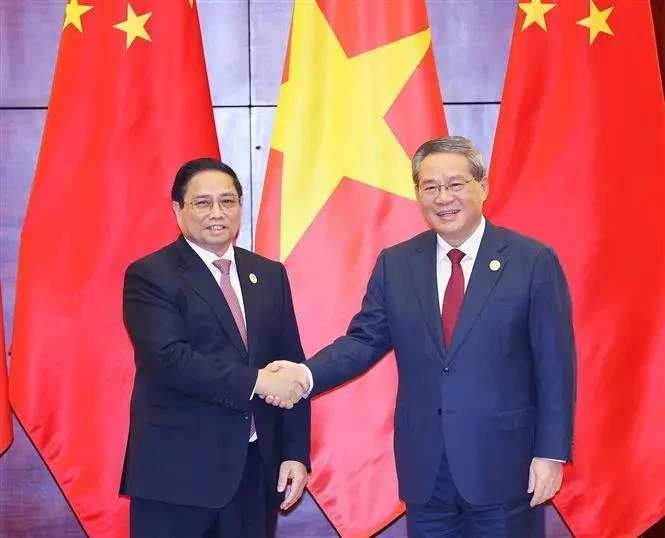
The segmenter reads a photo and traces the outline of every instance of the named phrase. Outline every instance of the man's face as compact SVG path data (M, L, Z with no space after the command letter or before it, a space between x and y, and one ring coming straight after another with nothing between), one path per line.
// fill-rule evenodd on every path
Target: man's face
M465 156L453 153L433 153L424 158L421 164L416 195L424 217L431 227L435 231L449 244L454 247L461 245L473 232L481 221L483 204L488 194L487 178L477 181L473 179L468 161ZM441 187L437 192L436 187L442 184L461 189L456 192Z
M220 171L214 170L197 172L190 180L185 191L183 208L175 201L172 205L179 226L183 235L193 243L220 256L224 254L239 231L241 210L241 201L234 186L232 177Z

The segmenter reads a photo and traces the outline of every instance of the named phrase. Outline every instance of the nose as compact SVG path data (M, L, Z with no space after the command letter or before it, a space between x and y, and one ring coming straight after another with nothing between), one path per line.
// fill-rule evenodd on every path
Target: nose
M224 216L224 212L222 208L220 203L214 200L212 209L209 217L215 218L219 218L223 216Z
M454 198L448 190L442 185L440 185L437 194L435 198L435 202L440 203L445 203L454 199Z

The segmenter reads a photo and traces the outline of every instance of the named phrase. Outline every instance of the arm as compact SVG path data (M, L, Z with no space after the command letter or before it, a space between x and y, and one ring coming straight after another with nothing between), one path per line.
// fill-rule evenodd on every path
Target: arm
M385 355L392 347L392 343L386 309L384 292L385 288L385 251L379 255L368 284L360 311L353 318L345 336L339 338L332 344L322 350L307 362L314 381L313 394L317 394L342 384L366 371Z
M279 507L285 511L295 504L302 495L307 482L307 472L311 471L310 452L311 417L310 402L306 399L301 401L291 410L282 409L282 462L280 466L278 481L278 492L286 491L285 498ZM303 362L305 358L299 335L288 277L284 266L282 266L283 316L283 332L278 356L292 358L298 362Z
M242 411L249 410L249 397L257 381L257 370L238 362L227 360L222 352L204 355L193 350L188 340L185 320L175 301L144 266L133 264L128 269L125 276L123 303L124 322L135 349L137 368L146 371L159 383L171 389L176 390L195 398Z
M576 358L570 294L563 270L555 254L551 249L546 249L537 257L532 277L529 322L530 337L535 363L535 377L538 408L534 456L538 457L570 461L572 457L573 420L575 396Z
M311 420L310 401L302 400L291 410L282 410L283 440L283 459L301 462L310 470L310 438ZM297 362L303 362L305 358L299 335L288 277L286 271L282 265L283 315L283 334L277 356L290 358Z

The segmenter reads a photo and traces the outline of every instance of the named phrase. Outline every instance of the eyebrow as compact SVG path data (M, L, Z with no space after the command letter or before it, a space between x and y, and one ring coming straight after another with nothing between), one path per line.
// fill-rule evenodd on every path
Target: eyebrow
M457 180L463 180L465 176L459 175L453 175L448 178L448 181ZM424 178L422 182L435 182L438 181L434 178Z
M216 195L217 198L232 197L237 197L239 196L235 193L230 191L229 192L223 193ZM214 195L206 194L201 194L193 197L194 200L205 199L209 199L215 197Z

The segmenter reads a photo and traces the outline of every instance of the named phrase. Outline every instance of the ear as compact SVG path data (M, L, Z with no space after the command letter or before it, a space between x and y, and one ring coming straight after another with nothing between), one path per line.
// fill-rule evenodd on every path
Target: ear
M486 174L479 182L481 189L483 193L483 201L484 201L488 198L489 192L489 180L487 175Z
M177 220L183 208L181 207L179 202L175 201L172 201L172 209Z

